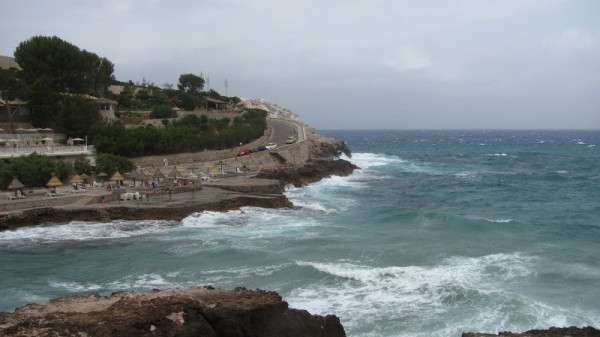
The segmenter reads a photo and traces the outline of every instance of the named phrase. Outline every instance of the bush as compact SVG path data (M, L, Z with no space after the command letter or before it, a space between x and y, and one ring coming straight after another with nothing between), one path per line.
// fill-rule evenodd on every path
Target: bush
M171 107L171 106L162 104L164 105L159 105L155 106L150 114L151 118L158 119L171 118L176 117L175 113Z

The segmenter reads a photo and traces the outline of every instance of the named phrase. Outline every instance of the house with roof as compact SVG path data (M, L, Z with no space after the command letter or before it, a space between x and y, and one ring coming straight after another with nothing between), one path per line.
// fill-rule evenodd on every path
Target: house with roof
M27 123L31 122L31 108L28 102L20 99L8 100L4 100L0 95L0 123L8 123L12 118L12 122L18 122ZM96 103L101 116L104 121L108 122L116 120L115 112L118 102L107 98L100 97L100 98L89 95L80 95L83 97ZM14 68L21 70L20 65L16 62L14 58L6 56L0 56L0 69L7 69ZM9 108L12 115L9 115Z
M31 109L28 102L17 98L10 100L5 98L0 93L0 123L7 123L12 120L14 122L24 122L26 123L30 121ZM4 69L7 70L13 68L20 70L22 69L13 57L4 56L0 55L0 69Z

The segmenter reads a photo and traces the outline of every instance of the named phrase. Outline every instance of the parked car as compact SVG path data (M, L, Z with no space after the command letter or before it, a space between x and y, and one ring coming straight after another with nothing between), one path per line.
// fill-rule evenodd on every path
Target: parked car
M265 146L259 146L257 147L256 147L250 150L251 153L259 152L267 150Z
M266 149L268 150L275 149L277 146L277 144L270 142L272 143L267 143L265 146Z
M286 143L287 144L292 144L296 142L296 138L293 136L291 136L287 138Z
M251 153L252 152L248 149L244 149L238 153L238 157L246 156L247 155Z

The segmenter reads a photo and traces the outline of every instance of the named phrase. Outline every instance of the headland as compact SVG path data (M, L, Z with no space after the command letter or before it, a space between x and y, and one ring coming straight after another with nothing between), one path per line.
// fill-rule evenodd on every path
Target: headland
M217 152L207 151L169 156L170 167L162 167L162 157L135 158L139 169L150 168L154 170L159 167L165 171L183 169L188 171L205 167L216 168L220 165L240 168L232 173L215 172L205 180L196 180L176 186L165 180L158 188L143 188L141 183L126 181L126 185L133 183L132 187L115 190L108 189L104 186L90 187L83 193L64 192L59 196L48 196L46 188L26 189L26 198L14 200L0 199L0 230L12 230L19 227L52 223L62 223L76 220L106 222L117 219L130 220L180 220L196 212L209 211L225 211L247 206L271 208L294 207L283 193L286 185L303 186L333 175L349 176L356 167L348 161L338 158L343 154L350 155L350 151L343 142L311 134L306 140L273 150L256 153L237 159L231 150ZM140 197L122 201L122 193L139 193Z

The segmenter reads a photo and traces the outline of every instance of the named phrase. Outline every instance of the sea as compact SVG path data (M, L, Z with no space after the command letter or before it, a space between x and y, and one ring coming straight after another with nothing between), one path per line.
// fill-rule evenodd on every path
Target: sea
M208 285L225 289L239 287L277 291L290 306L321 315L336 314L350 337L416 336L458 336L467 331L494 333L560 326L600 326L600 131L513 130L320 130L323 135L345 141L353 153L349 160L360 168L348 177L334 176L302 188L288 187L285 193L295 206L290 209L267 209L248 207L226 212L204 212L192 214L181 221L117 221L102 223L76 221L0 232L0 311L10 311L29 302L44 303L57 296L95 292L107 295L114 291L196 287Z

